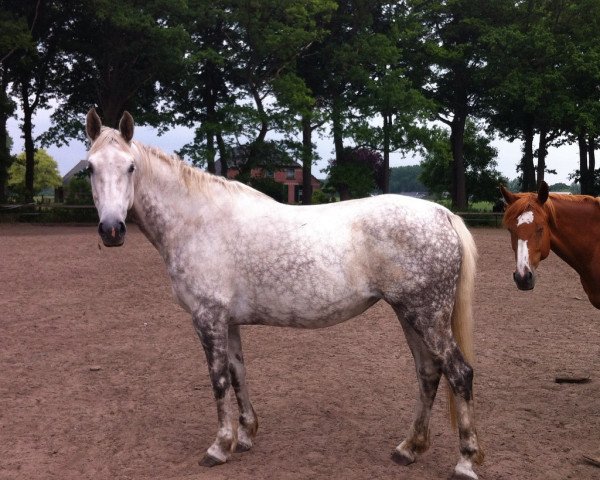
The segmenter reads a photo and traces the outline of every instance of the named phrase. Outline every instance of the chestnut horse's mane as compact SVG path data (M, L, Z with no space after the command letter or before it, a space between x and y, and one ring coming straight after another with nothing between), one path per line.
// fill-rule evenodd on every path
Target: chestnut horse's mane
M542 206L537 202L537 193L524 193L516 194L518 198L515 202L507 206L503 219L503 224L505 227L516 221L519 216L524 212L528 210L542 209L547 214L549 223L556 224L556 211L554 202L559 201L563 201L576 204L587 205L594 204L600 206L600 198L593 197L585 195L575 195L551 193L546 201Z

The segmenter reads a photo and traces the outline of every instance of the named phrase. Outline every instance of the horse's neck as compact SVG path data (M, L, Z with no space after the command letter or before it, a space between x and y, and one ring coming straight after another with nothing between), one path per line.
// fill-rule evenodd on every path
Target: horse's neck
M555 221L551 226L551 247L554 252L581 275L590 265L597 241L600 237L600 210L599 206L591 202L580 203L575 201L558 199L553 199L555 210Z
M192 225L199 231L204 223L199 220L207 217L205 210L210 207L208 202L200 200L199 195L190 194L187 189L182 183L177 173L169 166L158 161L150 166L147 164L139 169L138 176L134 190L134 199L133 208L140 228L151 242L164 255L172 247L171 243L184 236L183 232Z

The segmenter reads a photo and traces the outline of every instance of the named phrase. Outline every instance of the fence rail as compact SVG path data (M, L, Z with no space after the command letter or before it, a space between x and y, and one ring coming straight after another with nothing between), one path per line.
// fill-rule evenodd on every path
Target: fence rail
M94 205L68 205L53 203L28 203L24 204L0 204L0 222L55 222L59 223L63 222L90 223L97 221L97 213Z
M32 203L15 205L11 204L0 204L0 220L11 221L75 221L92 222L97 221L97 215L94 205L70 205L51 203L44 203L40 204ZM469 226L493 226L497 227L501 226L502 222L503 213L499 212L457 212Z
M492 226L498 227L502 225L503 212L455 212L460 216L461 216L466 223L471 226Z

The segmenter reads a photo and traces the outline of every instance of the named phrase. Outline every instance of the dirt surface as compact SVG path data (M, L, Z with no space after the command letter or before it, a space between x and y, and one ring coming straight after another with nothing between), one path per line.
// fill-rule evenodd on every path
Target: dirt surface
M400 327L390 308L381 302L361 316L338 326L312 332L271 327L242 328L250 391L261 424L253 451L233 455L228 464L207 470L196 463L216 435L216 415L205 360L188 315L174 303L164 265L157 252L134 226L123 249L99 249L95 227L0 225L0 479L12 479L446 479L458 460L458 438L447 422L444 393L437 397L431 424L432 447L410 467L399 467L389 457L412 421L417 389L413 363ZM476 303L476 343L475 388L478 428L486 453L486 463L476 469L481 479L599 479L600 469L583 462L582 455L600 456L600 313L589 304L575 273L553 255L541 265L535 291L518 292L512 281L513 259L507 232L499 229L474 229L480 255ZM589 384L557 384L554 380L558 375L591 376Z

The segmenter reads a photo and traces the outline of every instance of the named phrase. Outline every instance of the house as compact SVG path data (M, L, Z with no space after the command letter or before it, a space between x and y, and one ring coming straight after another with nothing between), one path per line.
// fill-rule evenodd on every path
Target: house
M88 160L80 160L77 164L66 173L62 178L62 186L55 188L55 202L59 203L63 203L65 198L65 194L68 190L69 184L72 179L87 168L88 164Z
M275 159L271 159L267 165L258 165L250 170L250 178L260 178L271 179L285 187L286 191L286 203L293 204L302 202L302 190L303 178L302 165L292 159L289 156L278 154ZM226 178L234 179L240 174L248 157L248 146L239 146L232 149L229 161ZM311 183L313 191L320 189L322 185L320 181L311 175ZM221 160L216 160L215 165L217 175L221 175Z

